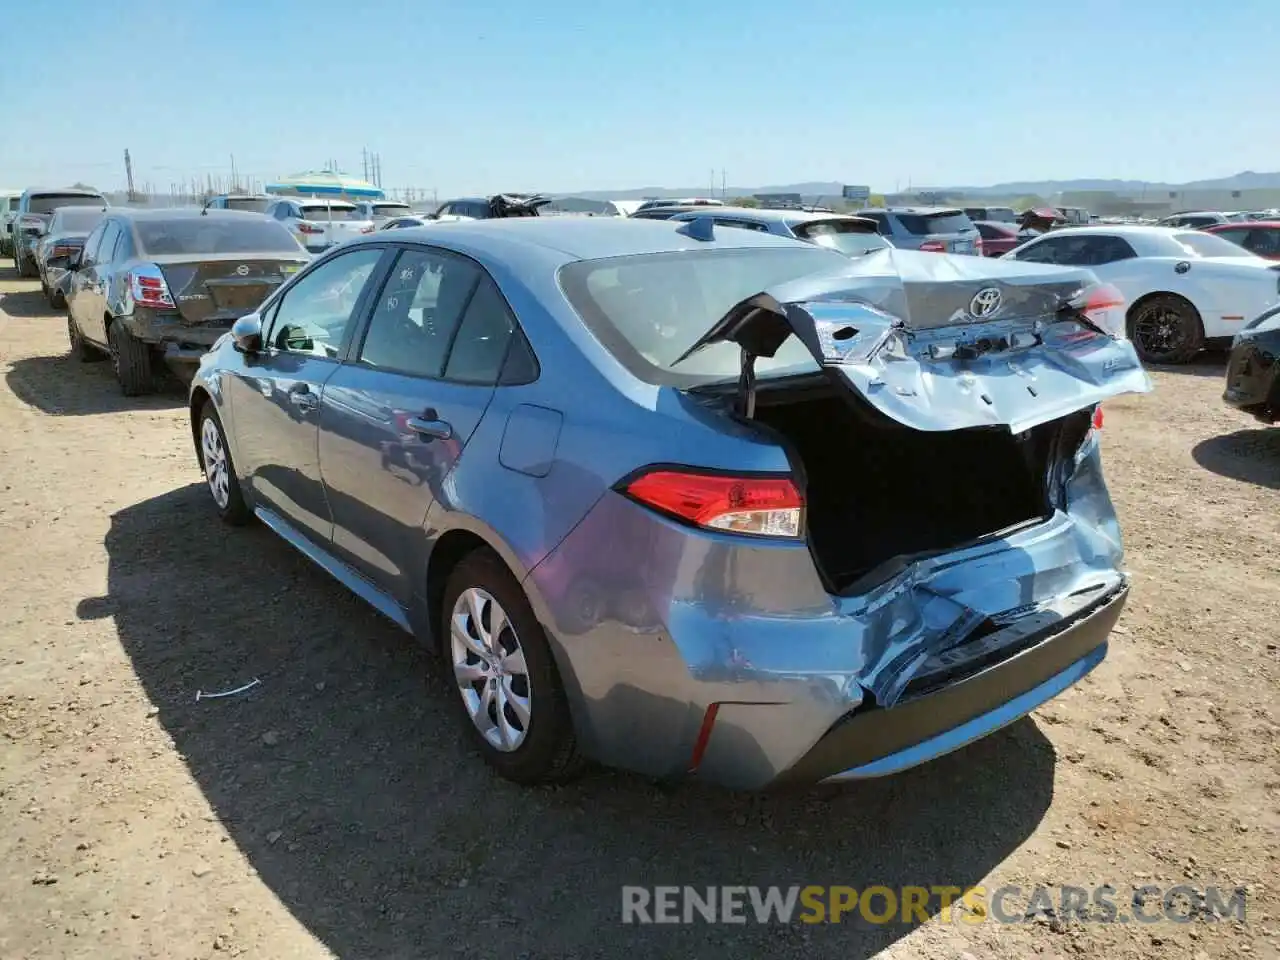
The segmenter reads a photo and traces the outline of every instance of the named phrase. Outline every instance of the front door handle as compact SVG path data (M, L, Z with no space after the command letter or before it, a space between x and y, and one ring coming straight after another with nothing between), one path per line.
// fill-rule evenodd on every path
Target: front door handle
M406 422L407 426L416 433L428 438L446 440L452 438L452 429L450 424L442 420L436 419L435 410L424 411L424 416L409 418Z
M306 411L314 410L318 405L318 399L310 390L309 385L305 383L299 383L289 387L288 396L290 402L301 410Z

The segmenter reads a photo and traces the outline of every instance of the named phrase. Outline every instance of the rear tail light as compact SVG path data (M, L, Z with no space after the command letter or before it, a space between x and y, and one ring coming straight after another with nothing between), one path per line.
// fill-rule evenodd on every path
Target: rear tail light
M1117 339L1123 339L1125 335L1125 315L1127 301L1123 293L1111 284L1100 283L1084 288L1069 304L1081 313L1088 321Z
M323 228L317 225L303 221L298 222L298 231L304 234L315 235L324 233Z
M975 252L979 257L984 255L984 240L980 237L975 239L974 243L975 245Z
M932 240L922 242L919 248L920 251L927 252L945 253L947 249L946 244L941 241Z
M76 245L68 244L55 244L51 249L49 256L53 258L63 257L68 258L73 257L79 249Z
M664 514L705 529L762 536L795 538L801 536L803 525L803 498L791 477L781 475L736 476L673 468L659 468L647 471L625 484L624 492L634 500Z
M1092 429L1099 431L1103 428L1104 419L1102 406L1099 404L1094 409L1092 417Z
M146 264L132 270L129 275L129 283L132 297L136 305L153 308L171 308L175 306L166 283L158 267L153 264Z

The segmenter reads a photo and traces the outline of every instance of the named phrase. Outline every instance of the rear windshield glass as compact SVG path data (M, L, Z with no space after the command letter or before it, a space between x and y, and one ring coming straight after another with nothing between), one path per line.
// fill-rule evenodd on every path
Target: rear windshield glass
M1174 235L1174 240L1195 256L1206 257L1248 257L1255 256L1251 252L1221 237L1206 233L1194 232L1180 232Z
M10 197L8 203L8 210L11 212L15 212L19 210L21 202L21 197Z
M889 246L888 242L880 236L873 224L861 224L856 221L838 220L814 221L794 225L791 230L797 237L850 256L860 256Z
M101 208L106 205L105 199L101 196L72 195L62 194L42 194L30 196L29 201L29 212L35 214L51 214L57 207L72 206L94 206Z
M233 210L260 213L264 213L268 207L273 201L269 198L234 197L225 199L225 208Z
M147 254L157 256L195 254L273 253L297 253L301 248L288 230L278 222L264 218L246 218L190 217L185 219L162 221L140 220L135 225L142 249Z
M99 208L86 208L61 209L56 212L51 223L51 230L57 230L88 233L104 215L104 211Z
M393 217L405 215L411 213L411 208L406 204L374 204L372 208L373 215L379 217Z
M923 214L901 213L895 214L898 220L909 233L921 236L935 234L957 233L973 230L972 223L966 214L960 211L947 211L934 214Z
M301 205L302 218L312 221L352 221L362 219L354 207L328 206L321 204L315 205Z
M574 262L562 268L559 279L566 296L592 332L635 376L648 382L688 385L738 376L740 349L730 342L711 345L673 367L674 362L738 302L771 286L815 273L831 273L848 266L845 257L828 250L798 244L793 246L666 253ZM772 358L760 358L755 365L759 376L817 368L815 362L796 338L790 338Z
M986 210L986 215L985 219L993 221L1013 223L1016 222L1016 215L1014 210L1009 207L988 207Z

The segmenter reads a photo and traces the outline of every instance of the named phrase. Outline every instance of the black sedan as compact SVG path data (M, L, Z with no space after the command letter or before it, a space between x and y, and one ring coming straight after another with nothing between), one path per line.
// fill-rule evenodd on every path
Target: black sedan
M81 206L58 207L54 212L48 228L37 246L35 260L45 298L53 308L65 307L65 298L59 288L66 273L65 263L79 254L85 239L106 213L106 209Z
M1251 414L1263 423L1273 424L1280 415L1280 306L1262 314L1241 331L1234 340L1229 360L1224 398L1227 403Z
M123 394L131 396L151 391L157 366L165 362L192 370L199 359L238 317L253 312L272 291L312 259L285 226L261 214L237 211L178 209L141 210L111 207L77 253L68 259L50 258L50 266L64 266L68 272L60 287L68 303L68 330L72 353L85 362L109 355Z

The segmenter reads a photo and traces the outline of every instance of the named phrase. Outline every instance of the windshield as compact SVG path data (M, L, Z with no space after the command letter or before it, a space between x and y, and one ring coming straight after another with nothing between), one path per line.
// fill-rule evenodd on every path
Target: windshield
M34 214L51 214L56 208L61 207L85 206L101 208L106 206L106 201L101 195L67 194L40 194L29 197L28 212Z
M302 218L311 221L354 221L362 219L357 210L351 206L316 204L301 205Z
M393 217L405 215L412 213L411 208L408 204L390 203L384 204L372 204L372 215L375 217Z
M876 232L874 228L855 221L837 219L826 221L814 221L792 225L792 232L799 238L849 256L860 256L889 246L888 242Z
M252 253L297 254L301 248L290 232L278 222L264 218L226 218L197 216L171 220L139 220L135 224L141 247L145 253L151 256Z
M565 295L591 331L636 377L647 382L686 386L738 376L740 349L732 343L716 343L674 366L675 361L739 301L780 283L816 273L832 273L848 266L845 257L828 250L798 244L794 246L676 252L573 262L561 269L560 282ZM755 366L761 377L817 367L801 341L791 337L772 358L761 357Z
M75 208L61 208L54 214L49 233L63 232L76 232L88 234L104 215L103 209L88 207L77 207Z
M1206 233L1194 232L1179 232L1172 238L1189 253L1199 257L1253 257L1255 254L1221 237Z
M896 214L899 221L909 233L919 236L948 233L971 232L973 228L971 220L961 211L943 211L936 213L927 214L911 213L900 213Z
M21 197L11 197L8 201L8 212L15 212L19 210L21 202Z
M259 198L251 197L229 197L224 200L226 209L258 213L264 213L273 200L268 197Z

